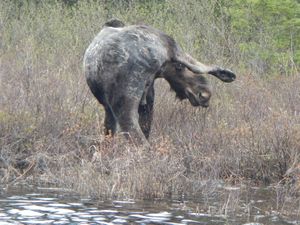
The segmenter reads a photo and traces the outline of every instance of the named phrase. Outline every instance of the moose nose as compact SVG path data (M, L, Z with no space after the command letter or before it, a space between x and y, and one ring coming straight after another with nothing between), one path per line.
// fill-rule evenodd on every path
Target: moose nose
M209 105L209 100L211 96L211 93L207 91L202 91L200 94L201 103L200 103L202 107L203 107L207 108Z
M204 91L200 93L202 99L205 99L207 102L209 100L211 95L210 92L206 91Z
M203 102L208 102L210 98L211 95L210 92L206 91L202 91L200 94L200 98L201 98Z

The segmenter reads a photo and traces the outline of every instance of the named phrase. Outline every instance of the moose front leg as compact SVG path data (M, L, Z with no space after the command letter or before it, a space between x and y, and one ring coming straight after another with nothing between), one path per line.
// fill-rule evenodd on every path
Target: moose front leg
M116 133L117 125L116 119L114 114L110 106L106 106L105 109L105 118L104 123L105 129L104 131L105 135L114 135Z

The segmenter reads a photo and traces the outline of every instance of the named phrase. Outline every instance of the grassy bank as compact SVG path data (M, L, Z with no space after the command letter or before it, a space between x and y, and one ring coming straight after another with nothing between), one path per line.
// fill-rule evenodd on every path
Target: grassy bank
M260 44L271 52L256 55L240 47L243 39L232 27L227 14L213 0L198 5L196 1L161 1L154 4L129 1L124 5L101 2L79 2L71 6L54 1L36 4L32 2L20 4L5 0L0 10L0 64L0 185L13 185L22 182L71 188L77 192L103 198L147 198L204 194L208 196L215 193L217 186L214 181L221 180L229 184L269 184L284 188L286 197L293 197L299 208L300 124L300 79L295 58L286 50L270 49L269 36ZM175 38L185 50L203 62L223 65L233 69L239 77L233 84L225 84L210 77L214 92L210 109L193 108L188 102L179 102L166 83L160 80L156 82L156 96L154 122L150 142L153 147L151 151L146 151L127 144L118 139L103 139L103 110L88 90L82 71L83 53L106 19L111 16L119 18L129 24L143 22L164 30ZM277 53L282 56L275 59L267 57L271 53Z

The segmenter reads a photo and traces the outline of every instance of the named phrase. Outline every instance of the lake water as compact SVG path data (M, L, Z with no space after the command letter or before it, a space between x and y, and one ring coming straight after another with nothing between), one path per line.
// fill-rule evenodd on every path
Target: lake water
M34 191L12 192L0 195L0 225L11 224L190 224L213 225L239 225L243 224L252 225L273 225L300 224L300 220L280 216L276 211L264 212L258 207L254 206L251 215L248 213L232 215L214 214L199 211L199 203L193 205L196 207L191 207L189 202L185 201L136 201L132 200L120 201L109 201L101 202L86 198L81 198L62 191L58 189L40 189ZM258 205L265 201L262 199L256 199L253 205Z

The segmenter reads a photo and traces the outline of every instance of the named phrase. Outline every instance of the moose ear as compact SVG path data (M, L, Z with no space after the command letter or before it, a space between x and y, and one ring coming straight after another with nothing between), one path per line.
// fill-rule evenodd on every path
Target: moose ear
M231 82L235 80L236 79L236 75L230 70L228 69L224 69L220 67L216 67L216 68L208 72L208 74L210 74L218 78L224 82Z

